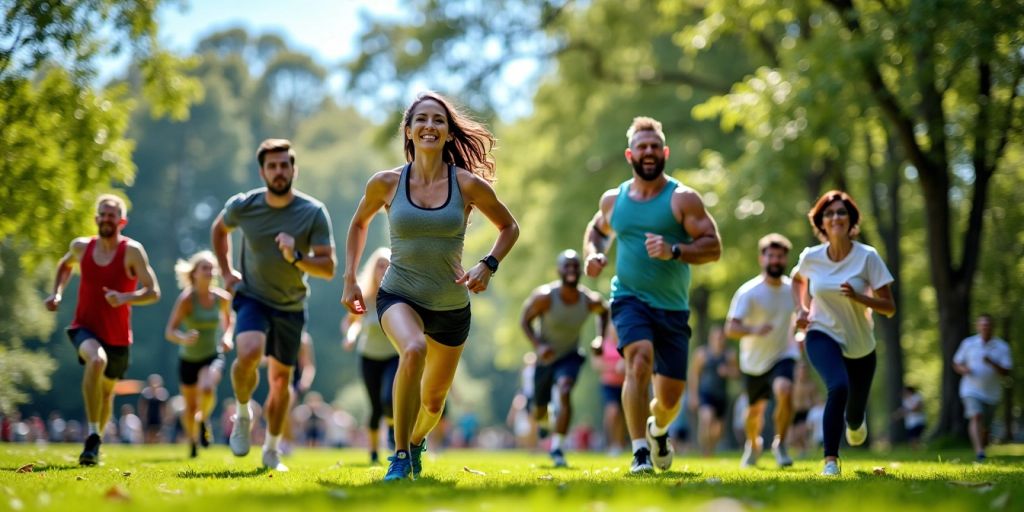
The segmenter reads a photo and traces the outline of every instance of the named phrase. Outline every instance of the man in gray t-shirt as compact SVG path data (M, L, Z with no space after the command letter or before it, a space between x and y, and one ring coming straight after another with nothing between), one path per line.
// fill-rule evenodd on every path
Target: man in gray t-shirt
M215 221L212 230L212 243L227 288L235 293L233 307L237 315L235 326L237 357L232 367L232 382L237 402L237 412L229 443L235 456L244 456L249 452L252 415L249 403L259 378L258 367L263 355L267 355L269 390L266 406L268 433L263 450L263 465L271 469L288 471L280 461L278 447L289 407L291 374L296 363L305 319L304 302L308 293L306 274L329 280L333 277L336 263L330 218L323 203L291 188L298 171L290 141L270 138L261 143L257 152L260 175L267 187L233 196ZM239 227L243 236L240 254L241 273L232 267L230 231Z

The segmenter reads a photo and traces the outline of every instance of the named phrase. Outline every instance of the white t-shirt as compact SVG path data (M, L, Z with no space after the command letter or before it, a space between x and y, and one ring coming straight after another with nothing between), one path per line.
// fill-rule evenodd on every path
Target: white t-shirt
M893 282L894 278L874 248L854 241L850 252L842 261L832 262L827 255L828 243L806 248L800 255L798 263L791 274L800 274L809 282L811 301L809 330L817 330L828 335L841 345L845 357L853 359L862 358L874 351L876 344L873 334L873 323L870 310L862 304L842 295L841 284L848 281L857 293L868 294Z
M920 406L923 402L923 398L921 394L916 392L902 399L902 407L905 411L904 416L904 425L907 430L920 426L925 425L926 421L926 417L923 411L915 411L914 409Z
M799 351L792 337L792 316L795 306L792 294L791 279L783 275L780 286L769 285L762 274L745 283L739 288L732 299L727 319L737 319L747 327L755 328L768 323L774 328L765 335L747 334L740 339L740 367L743 373L752 376L760 376L770 370L774 364L783 359L790 358L795 359L799 358Z
M967 366L970 370L970 374L962 377L960 382L959 393L962 398L974 398L989 404L996 404L1001 400L1002 388L999 375L993 367L984 361L986 356L1003 368L1010 368L1012 364L1012 355L1009 345L1000 338L993 337L988 342L984 342L979 335L973 335L963 340L953 358L954 363Z

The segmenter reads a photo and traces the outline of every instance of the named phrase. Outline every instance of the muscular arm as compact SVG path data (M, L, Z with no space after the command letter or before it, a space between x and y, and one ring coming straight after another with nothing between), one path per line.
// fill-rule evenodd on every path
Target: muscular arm
M231 241L229 236L231 229L223 221L223 211L215 220L211 228L211 244L218 263L218 266L225 281L224 283L229 292L233 292L235 284L240 280L240 276L237 270L233 268L231 254Z
M499 234L492 247L489 254L493 256L500 261L509 253L517 240L520 232L518 223L505 204L500 201L491 186L482 179L474 175L466 176L467 172L460 172L460 176L464 176L459 182L466 185L463 189L470 204L481 212L498 229Z
M588 224L584 234L583 260L585 274L590 277L597 277L608 263L606 253L614 239L614 232L611 227L610 222L612 212L618 193L617 189L607 190L603 195L599 203L599 209Z
M138 277L140 287L125 296L125 303L137 306L152 304L158 301L161 294L155 273L150 264L145 250L141 244L129 244L126 253L126 258L132 273Z
M88 238L76 238L70 243L68 252L64 255L58 263L51 296L46 299L45 304L48 310L55 312L61 301L63 291L72 274L74 265L79 262L82 253L88 245Z
M522 311L520 321L520 326L525 335L535 349L544 342L538 337L533 325L533 321L541 315L545 313L549 310L551 302L549 293L546 289L546 286L535 290L527 300Z
M693 240L687 244L678 244L681 254L680 261L692 264L701 264L717 261L721 254L721 242L716 223L707 211L699 194L692 190L686 189L674 194L672 200L672 206L682 217L682 223L685 230Z

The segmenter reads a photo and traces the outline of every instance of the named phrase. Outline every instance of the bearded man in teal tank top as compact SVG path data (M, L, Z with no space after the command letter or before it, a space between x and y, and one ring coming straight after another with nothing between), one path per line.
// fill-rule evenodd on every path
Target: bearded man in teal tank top
M620 339L618 348L626 360L626 378L623 388L623 403L634 455L630 471L634 473L652 472L655 466L665 471L670 468L674 453L666 431L678 412L685 386L690 329L688 325L690 272L689 265L713 262L720 258L721 244L716 225L697 192L663 173L669 153L661 123L649 117L636 117L627 132L628 147L624 154L633 171L633 178L604 193L599 204L599 210L587 227L584 237L585 272L589 277L598 277L609 261L605 254L615 236L620 239L615 275L612 280L612 319ZM653 378L655 398L648 403L648 389Z
M580 329L593 312L598 317L597 336L590 345L600 347L606 334L609 316L607 307L601 295L579 284L581 261L576 251L566 250L559 254L557 261L559 280L537 287L525 303L520 323L524 333L536 352L537 365L534 375L534 411L536 420L541 427L541 437L545 436L549 402L551 401L553 388L557 389L559 407L549 452L555 467L568 467L561 447L571 421L572 408L570 396L584 360L579 347Z

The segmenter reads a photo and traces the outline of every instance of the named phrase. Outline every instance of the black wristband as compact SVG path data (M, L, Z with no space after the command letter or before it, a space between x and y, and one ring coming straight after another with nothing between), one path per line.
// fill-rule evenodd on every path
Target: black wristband
M298 262L303 260L304 257L302 252L296 249L293 254L293 260L291 263L292 266L297 266Z
M671 247L671 252L673 261L674 260L678 260L681 258L682 254L681 248L677 244L673 244Z
M496 273L498 269L499 263L497 259L492 255L488 255L479 261L483 263L487 266L490 271L492 275Z

